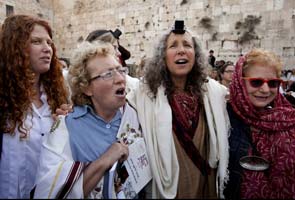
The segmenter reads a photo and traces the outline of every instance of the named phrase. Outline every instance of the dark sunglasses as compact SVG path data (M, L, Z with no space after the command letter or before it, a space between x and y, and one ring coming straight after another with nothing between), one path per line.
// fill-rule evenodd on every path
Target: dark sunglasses
M269 88L278 88L280 85L282 81L282 80L278 78L270 79L257 78L245 77L241 77L245 80L248 80L251 86L255 88L259 88L260 87L265 83L267 83Z

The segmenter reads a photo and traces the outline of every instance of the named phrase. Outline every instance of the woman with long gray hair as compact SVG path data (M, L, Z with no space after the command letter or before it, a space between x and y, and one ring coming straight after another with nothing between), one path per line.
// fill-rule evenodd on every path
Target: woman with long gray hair
M218 191L222 192L227 175L226 170L228 159L228 145L227 138L229 123L225 105L226 88L214 80L207 78L205 60L199 44L190 32L185 29L183 21L176 21L174 27L166 34L162 38L156 49L154 56L145 65L146 70L143 79L140 83L139 87L127 94L127 99L137 110L145 138L153 176L152 185L152 198L218 198ZM215 187L218 181L220 191Z

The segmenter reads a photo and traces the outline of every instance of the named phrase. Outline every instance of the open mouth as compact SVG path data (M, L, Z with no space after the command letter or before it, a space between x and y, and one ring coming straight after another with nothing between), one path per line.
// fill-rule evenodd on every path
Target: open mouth
M121 88L117 90L116 90L115 94L120 96L125 95L125 88Z
M184 64L188 63L188 60L186 59L178 59L180 60L176 60L175 63L176 64Z

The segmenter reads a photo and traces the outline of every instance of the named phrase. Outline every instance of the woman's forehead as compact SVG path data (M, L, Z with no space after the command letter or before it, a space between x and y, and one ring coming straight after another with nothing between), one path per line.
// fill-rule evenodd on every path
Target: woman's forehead
M177 40L183 40L191 42L193 41L193 38L191 34L187 32L186 32L183 34L176 34L172 32L171 32L169 36L168 37L167 42Z

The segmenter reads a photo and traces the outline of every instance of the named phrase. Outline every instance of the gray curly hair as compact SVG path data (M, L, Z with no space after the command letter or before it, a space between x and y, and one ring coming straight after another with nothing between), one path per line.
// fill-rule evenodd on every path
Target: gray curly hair
M85 89L89 86L90 82L90 76L89 72L87 68L88 61L92 58L96 56L104 56L111 55L116 57L115 52L113 46L109 43L104 42L100 41L96 41L91 43L87 41L81 43L74 53L71 59L72 60L72 64L69 69L68 82L72 92L71 98L74 105L92 105L92 101L91 101L90 97L84 94Z
M159 86L163 84L166 94L168 95L168 99L175 89L175 87L173 83L168 69L166 63L166 56L167 40L171 33L171 31L162 36L159 43L155 50L153 57L145 65L145 69L146 69L143 81L147 84L150 90L154 97L156 96ZM192 36L195 53L195 62L191 71L188 76L185 88L186 91L190 90L194 93L199 97L202 97L202 85L207 81L206 76L207 78L207 70L208 64L205 59L204 55L201 49L200 42L196 38ZM186 31L191 35L191 32Z

